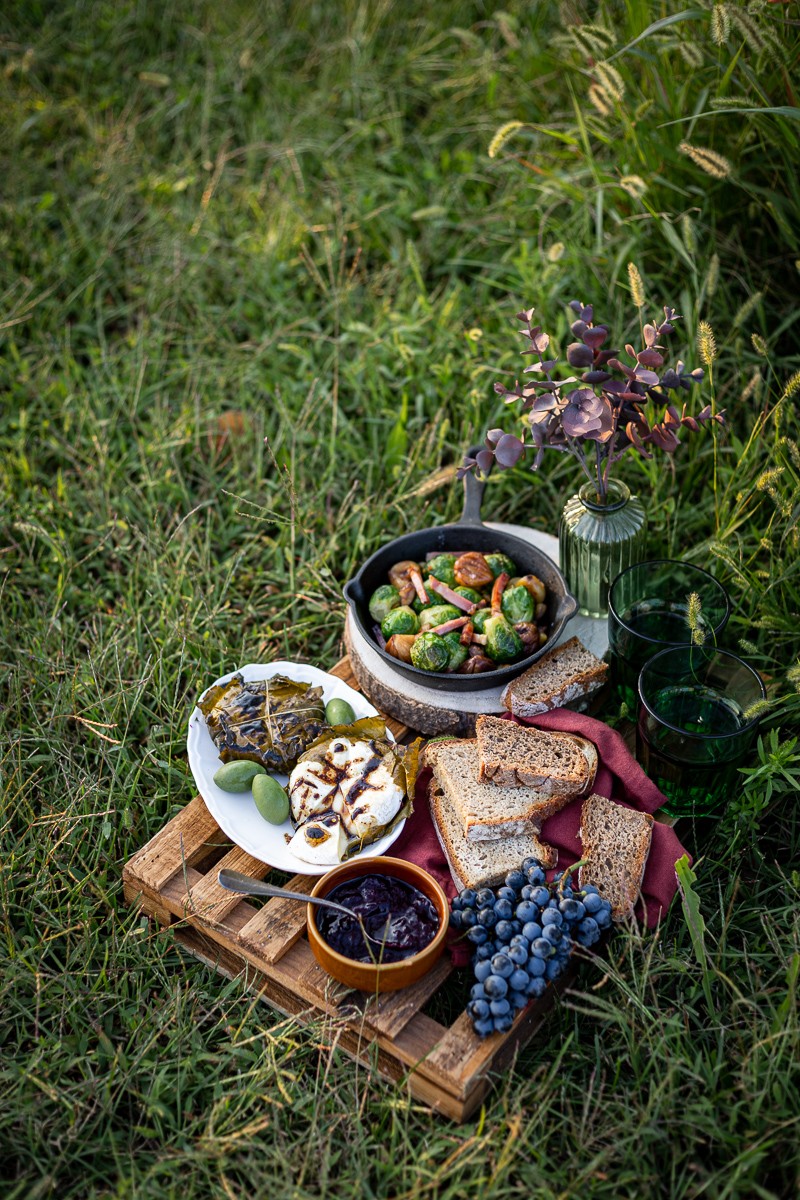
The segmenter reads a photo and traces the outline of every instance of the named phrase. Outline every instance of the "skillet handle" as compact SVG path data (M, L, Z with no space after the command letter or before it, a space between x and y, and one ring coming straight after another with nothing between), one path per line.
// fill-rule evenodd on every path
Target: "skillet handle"
M474 469L464 474L464 505L459 523L464 524L478 525L483 524L481 516L481 509L485 486L485 480L479 480ZM468 457L474 458L479 451L484 448L482 444L472 447L467 453Z

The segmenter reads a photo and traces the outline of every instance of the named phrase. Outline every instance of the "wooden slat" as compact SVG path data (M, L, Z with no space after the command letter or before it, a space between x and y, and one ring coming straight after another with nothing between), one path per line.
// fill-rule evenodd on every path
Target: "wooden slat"
M453 971L450 955L446 951L435 966L415 984L400 990L384 994L371 999L365 1010L365 1022L371 1028L389 1037L395 1037L421 1009L442 985Z
M220 927L228 914L242 902L243 896L222 887L217 881L217 874L220 869L230 869L260 879L270 872L270 867L235 846L216 864L214 868L184 894L183 901L186 913Z
M202 798L198 795L140 850L129 860L123 871L123 877L134 877L156 892L183 866L192 866L208 852L209 845L230 843L206 807Z
M338 1012L345 1003L359 1012L363 1003L362 995L337 982L319 966L307 941L301 938L279 961L270 965L269 975L289 987L308 1005L315 1006L329 1013Z
M274 898L269 900L251 921L240 931L239 941L243 948L267 963L275 963L291 948L305 932L306 922L306 908L301 902ZM313 876L296 876L286 885L288 889L309 894L317 880Z
M465 1100L487 1074L502 1070L510 1063L520 1046L529 1041L544 1020L552 1005L557 992L551 984L540 999L535 1001L519 1013L510 1032L502 1036L494 1035L482 1040L475 1034L469 1017L464 1012L458 1017L429 1057L426 1064L453 1080L458 1093ZM573 980L576 968L572 965L559 980L559 991Z

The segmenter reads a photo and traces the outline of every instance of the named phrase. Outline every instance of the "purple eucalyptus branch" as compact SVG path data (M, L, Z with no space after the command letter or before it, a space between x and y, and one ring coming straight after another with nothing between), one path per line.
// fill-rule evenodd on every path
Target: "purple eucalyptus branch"
M523 374L540 373L545 377L509 387L496 382L494 388L507 404L521 403L523 430L522 437L496 428L488 432L484 446L473 459L465 458L458 477L475 468L485 474L495 462L502 470L515 466L528 450L534 450L533 471L540 467L546 448L573 455L589 481L595 485L599 499L605 502L612 466L631 448L644 458L651 458L651 446L672 455L679 446L681 429L696 433L707 422L725 423L724 412L714 413L709 405L693 417L669 401L669 392L688 391L703 380L703 369L688 371L681 361L666 370L660 340L674 332L674 322L680 319L672 308L665 306L663 319L642 326L643 347L638 350L629 343L624 349L634 365L622 361L617 350L604 347L610 333L605 325L594 323L593 307L573 300L569 305L576 317L570 328L577 340L567 347L566 358L568 366L584 371L579 380L574 374L558 381L552 375L558 359L544 359L551 337L533 322L533 308L517 314L524 327L520 332L531 345L521 353L539 360L524 369ZM644 405L654 401L666 404L661 421L652 421L643 412Z

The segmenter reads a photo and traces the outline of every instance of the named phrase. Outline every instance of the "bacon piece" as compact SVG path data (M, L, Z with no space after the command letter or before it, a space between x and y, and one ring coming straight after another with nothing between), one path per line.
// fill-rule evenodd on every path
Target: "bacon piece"
M478 609L478 605L457 593L446 584L438 579L434 576L429 576L428 583L429 588L443 599L470 615Z
M468 624L470 618L466 617L453 618L445 622L438 626L434 627L428 631L441 635L460 629Z
M496 614L501 612L501 602L503 593L510 580L510 575L506 572L502 572L495 581L492 589L491 598L491 605L492 613Z
M424 586L421 574L418 569L410 569L409 572L410 579L417 597L422 604L426 604L430 601Z
M460 639L461 644L469 646L473 639L474 633L474 626L472 621L468 618L466 623L463 627Z
M484 646L488 643L488 639L487 635L477 634L473 634L472 643L474 645L480 646Z

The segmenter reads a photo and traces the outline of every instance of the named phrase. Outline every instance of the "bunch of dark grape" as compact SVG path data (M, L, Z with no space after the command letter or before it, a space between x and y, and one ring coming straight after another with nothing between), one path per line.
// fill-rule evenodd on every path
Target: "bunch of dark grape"
M451 926L464 932L475 948L473 959L475 981L466 1010L479 1036L510 1031L516 1012L543 994L548 983L557 978L566 966L576 944L587 948L594 945L611 922L611 905L592 884L577 890L568 874L560 873L548 884L544 869L535 858L526 858L519 869L511 871L500 888L465 889L451 902Z

